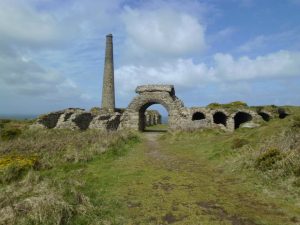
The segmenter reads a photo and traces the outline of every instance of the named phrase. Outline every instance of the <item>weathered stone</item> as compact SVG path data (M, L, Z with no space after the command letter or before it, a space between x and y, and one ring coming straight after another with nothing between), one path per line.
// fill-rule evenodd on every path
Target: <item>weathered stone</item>
M80 130L85 130L89 127L91 120L92 122L93 117L91 113L87 112L83 112L78 114L77 114L75 118L73 119L72 120Z
M70 108L68 108L68 109L55 112L53 112L43 115L39 116L35 124L31 126L31 128L35 128L42 127L50 129L56 127L59 122L60 124L60 119L62 116L63 114L63 121L67 113L68 115L66 116L68 116L74 112L77 111L83 111L82 109Z
M145 86L141 86L136 89L139 95L135 97L123 114L121 120L120 129L126 129L143 130L145 127L144 113L148 107L154 104L160 104L165 107L169 114L169 129L176 129L177 125L177 120L181 118L180 111L183 107L182 101L178 99L175 95L174 89L172 85L147 85Z
M251 121L252 122L247 122L240 125L241 128L255 128L260 126L260 125Z
M114 78L114 72L113 51L113 36L110 34L106 36L106 45L105 58L104 73L103 78L102 99L102 108L107 109L111 111L114 111L115 107L115 99Z
M172 95L176 95L175 94L174 86L172 85L141 85L136 88L135 92L139 94L146 92L168 92Z
M62 111L65 113L61 114L61 115L55 127L57 129L79 129L79 128L73 120L79 115L85 111L83 109L75 108L70 108Z
M94 117L89 126L90 129L97 129L105 131L111 131L119 129L117 128L119 127L121 114L117 112L113 112L115 113L110 113L99 115Z

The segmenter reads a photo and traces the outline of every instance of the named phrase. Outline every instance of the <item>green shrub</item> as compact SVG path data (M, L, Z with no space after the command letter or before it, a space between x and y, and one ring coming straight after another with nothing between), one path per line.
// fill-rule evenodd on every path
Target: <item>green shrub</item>
M240 138L236 138L234 139L233 139L231 147L234 149L237 149L243 147L245 145L249 144L249 141L246 139Z
M255 161L255 165L259 170L264 171L271 170L276 162L281 160L282 158L281 151L276 148L270 148L259 156Z
M1 130L1 139L5 141L7 140L11 140L19 136L22 132L19 128L9 128Z

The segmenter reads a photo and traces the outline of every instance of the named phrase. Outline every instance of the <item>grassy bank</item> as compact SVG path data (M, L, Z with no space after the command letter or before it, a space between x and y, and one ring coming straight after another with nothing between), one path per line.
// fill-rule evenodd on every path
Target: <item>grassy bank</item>
M100 163L104 162L113 161L125 154L131 146L139 140L136 134L128 132L118 132L106 133L93 130L84 131L58 130L28 130L29 121L4 121L1 134L2 139L0 143L0 224L71 224L72 219L78 215L88 214L92 216L94 207L89 197L80 190L85 184L85 178L82 178L82 173L88 165L92 164L96 161Z

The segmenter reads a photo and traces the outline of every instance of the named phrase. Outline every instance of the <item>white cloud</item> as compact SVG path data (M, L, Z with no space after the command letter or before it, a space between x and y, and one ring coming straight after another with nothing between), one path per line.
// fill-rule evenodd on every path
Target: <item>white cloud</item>
M0 37L1 45L5 45L29 48L50 46L57 43L67 39L71 37L72 33L75 32L75 26L65 26L54 15L40 11L36 10L29 0L29 4L24 1L14 1L2 0L0 3L1 12L0 10L0 31L1 35Z
M300 77L300 52L280 51L252 59L246 56L235 59L232 55L228 54L218 53L214 55L212 66L202 63L198 64L194 63L192 59L180 59L167 63L163 63L156 67L149 67L138 65L122 66L116 70L116 78L118 85L121 89L123 94L127 94L133 91L137 85L157 83L158 84L174 84L178 88L188 90L191 88L196 88L212 82L237 82L258 79L256 80L266 79L272 79L294 77Z
M133 49L134 50L133 54L146 54L149 52L159 55L159 54L176 56L186 54L197 51L202 51L205 47L205 36L204 38L205 29L203 25L194 17L185 13L176 11L171 9L162 8L153 10L135 9L128 7L126 7L122 17L126 27L128 49Z
M240 80L268 78L280 78L292 76L300 76L300 52L281 51L262 56L259 56L254 59L250 59L250 58L246 56L235 59L229 54L225 54L219 53L214 56L215 65L214 72L217 77L221 80Z
M59 92L64 95L68 95L70 92L74 94L78 89L74 82L58 74L53 71L47 70L43 68L38 64L28 59L21 56L5 57L0 55L0 86L2 91L4 90L16 94L35 96L40 97L49 95L53 95L57 96Z
M70 16L66 15L59 17L54 10L42 10L37 7L39 1L33 0L23 1L9 0L4 0L0 2L0 63L0 82L1 92L10 93L15 96L27 96L39 98L50 97L54 99L65 99L71 96L76 98L84 95L86 99L87 94L82 93L77 85L69 78L57 72L57 66L56 68L43 64L43 58L37 56L49 49L57 51L70 43L76 35L80 36L80 27L81 21L70 20ZM50 58L48 64L54 61ZM53 59L57 60L56 65L59 65L58 59ZM76 17L76 15L71 16Z

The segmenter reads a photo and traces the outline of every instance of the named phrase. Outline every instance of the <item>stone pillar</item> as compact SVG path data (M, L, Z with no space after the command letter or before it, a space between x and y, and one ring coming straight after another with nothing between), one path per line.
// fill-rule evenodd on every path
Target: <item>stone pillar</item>
M113 38L112 34L108 34L106 37L106 44L105 59L104 70L103 79L102 100L102 108L110 111L114 111L115 107L115 100L114 79L114 73L113 52Z

